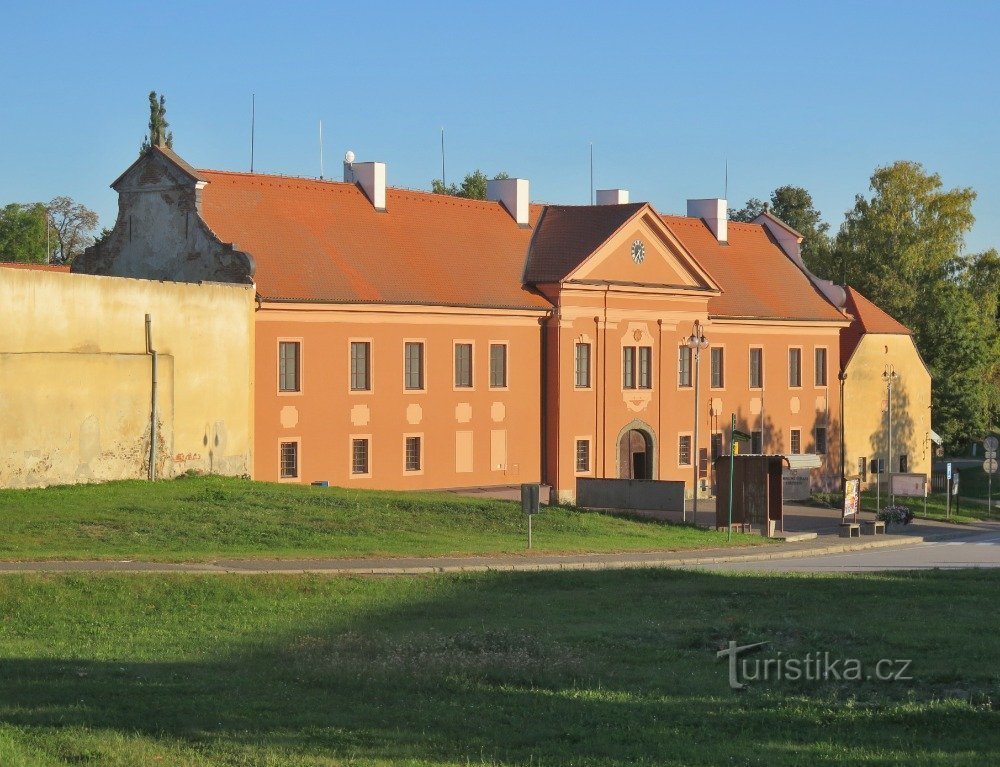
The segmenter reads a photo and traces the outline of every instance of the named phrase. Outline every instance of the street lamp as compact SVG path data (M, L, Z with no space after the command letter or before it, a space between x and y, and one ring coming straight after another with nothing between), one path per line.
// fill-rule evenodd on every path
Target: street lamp
M891 483L892 471L892 391L893 383L898 380L899 376L891 364L887 364L882 375L882 377L887 387L887 461L888 465L887 478L889 486L890 500L890 504L894 504L894 496Z
M695 320L692 333L687 340L687 345L694 353L695 372L694 387L694 423L692 452L693 474L693 523L697 525L698 484L700 465L700 460L698 450L699 394L700 376L700 351L708 347L709 343L704 334L703 328L699 320Z

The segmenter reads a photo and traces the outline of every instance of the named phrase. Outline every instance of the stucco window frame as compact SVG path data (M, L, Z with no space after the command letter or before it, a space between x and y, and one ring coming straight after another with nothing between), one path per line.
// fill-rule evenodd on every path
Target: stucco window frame
M812 430L813 434L813 444L817 455L823 456L823 460L825 460L829 453L829 427L825 424L815 424ZM819 450L818 432L821 428L824 432L824 449L822 453Z
M677 449L676 458L677 464L677 468L691 469L697 460L696 452L698 447L694 444L693 431L678 431L677 436L676 445ZM687 463L681 463L681 455L680 442L683 437L689 437L689 451L690 461Z
M803 443L802 442L802 430L800 426L789 426L789 453L797 455L802 454ZM799 435L799 449L797 453L792 451L792 434L797 431Z
M710 465L718 457L725 455L725 431L716 429L709 432L709 459ZM719 436L720 440L719 456L712 457L712 443L715 436Z
M748 391L764 391L766 386L765 369L765 350L763 345L757 344L753 344L748 347L747 358L748 366L747 375ZM752 365L751 360L753 350L760 350L760 386L756 386L752 385Z
M803 390L803 365L803 345L788 345L786 357L787 382L789 391L799 391ZM798 350L799 361L798 372L798 385L791 384L792 378L792 369L791 362L793 350Z
M813 374L814 388L822 390L827 390L829 386L830 358L829 347L823 344L813 346ZM824 376L826 383L821 384L816 381L817 377L816 354L819 349L824 350L825 365Z
M466 392L475 391L477 378L475 371L476 357L476 344L474 339L460 339L452 340L451 374L452 390L456 392ZM459 386L456 384L457 372L457 347L460 345L470 345L470 362L469 366L470 376L470 386Z
M594 353L594 344L589 340L584 340L576 339L573 343L573 379L575 391L594 391ZM585 346L588 348L587 357L587 379L588 383L585 387L577 385L577 375L578 347Z
M675 357L677 364L674 378L677 392L694 391L694 364L695 366L694 351L684 343L677 345L678 353ZM689 356L688 379L688 383L683 385L680 382L681 363L680 356L684 349Z
M402 338L402 390L405 395L413 395L426 394L428 390L428 344L426 338ZM407 387L406 376L407 372L406 367L406 350L407 344L418 343L422 345L421 356L421 378L422 388L416 389Z
M360 480L371 479L373 474L373 438L371 433L353 433L348 435L348 476L349 480ZM367 440L367 453L368 469L367 473L354 473L353 469L354 451L354 440Z
M425 439L424 432L407 432L402 434L403 458L402 472L404 476L423 476L425 469ZM407 440L411 438L417 438L420 440L419 445L419 469L413 470L407 468ZM369 468L371 468L371 464L369 460Z
M726 343L712 343L709 348L709 377L709 391L721 392L725 392L728 378L726 367L726 363L728 356ZM721 350L722 358L721 372L722 386L718 387L712 385L712 351L716 349Z
M374 361L375 348L374 339L371 337L349 337L347 340L347 356L348 362L346 376L347 374L347 388L349 395L356 396L370 396L374 394L375 390L375 359ZM367 362L368 372L368 389L355 389L352 387L351 372L352 357L351 356L351 348L354 343L368 343L368 358Z
M305 387L304 382L305 378L304 374L305 368L304 341L303 337L287 336L280 336L276 338L275 347L277 364L276 367L276 390L279 397L298 397L303 396ZM281 390L281 343L298 343L298 374L297 378L298 388L295 390Z
M510 375L511 371L510 358L510 341L505 339L493 339L487 341L488 351L488 367L487 386L489 391L504 392L510 391ZM504 378L505 384L502 386L492 386L492 350L494 346L503 346L505 350L504 353ZM475 379L473 375L473 384Z
M297 484L302 482L303 471L302 458L302 439L298 436L292 437L282 437L277 440L278 455L277 480L280 483L286 483ZM292 477L283 477L281 469L281 454L282 446L287 443L294 443L296 446L296 476Z
M594 441L592 435L581 435L575 437L573 442L574 452L573 458L574 472L574 476L594 476ZM584 471L577 470L577 443L582 441L588 443L588 469Z

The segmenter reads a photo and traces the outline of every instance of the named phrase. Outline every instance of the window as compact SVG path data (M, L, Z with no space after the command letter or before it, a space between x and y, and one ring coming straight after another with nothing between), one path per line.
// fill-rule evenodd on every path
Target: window
M679 347L678 368L678 387L692 387L692 382L691 372L692 370L692 348L685 346Z
M714 460L723 454L723 434L716 432L711 435L711 458Z
M790 433L790 450L791 454L797 455L801 453L801 431L798 429L792 429Z
M862 457L858 459L858 473L860 478L862 482L867 482L868 464L867 457Z
M281 341L279 345L279 392L300 392L300 342L291 342Z
M280 442L280 478L287 479L297 478L299 473L298 460L298 442Z
M363 475L369 473L369 440L364 438L352 439L352 458L351 473L355 475Z
M405 342L404 347L404 387L408 390L424 390L424 344L420 342Z
M370 364L370 342L351 342L351 371L350 386L352 391L367 391L371 389Z
M422 467L421 460L421 439L419 436L405 437L405 471L420 471Z
M588 472L590 469L590 441L581 439L576 441L576 472Z
M763 433L759 430L751 431L751 446L750 450L751 454L763 454Z
M801 387L801 348L789 348L789 387Z
M636 388L635 371L635 361L636 347L623 347L623 389L632 389Z
M825 455L827 451L827 431L826 427L816 427L815 431L816 443L816 454Z
M472 388L473 384L472 367L472 343L457 343L455 346L455 387L460 388Z
M589 388L591 384L590 381L590 365L591 345L588 343L577 343L575 347L575 384L577 388Z
M507 384L507 344L490 344L490 388L506 388Z
M815 384L818 388L827 386L827 349L824 347L817 347L815 350Z
M711 388L724 388L724 349L720 347L716 347L710 349L711 363Z
M684 466L690 466L692 462L692 437L689 435L679 435L678 452L678 464Z
M639 363L638 385L640 389L648 389L652 388L651 362L652 352L652 347L638 347Z
M749 382L750 388L759 389L763 387L763 348L756 347L749 350Z
M899 457L899 473L908 473L908 456L905 454L901 454Z

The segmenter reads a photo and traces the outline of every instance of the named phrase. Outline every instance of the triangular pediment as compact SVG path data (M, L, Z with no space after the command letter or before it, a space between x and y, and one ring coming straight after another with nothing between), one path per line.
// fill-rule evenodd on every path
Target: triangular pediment
M565 278L566 282L593 282L643 285L655 288L716 293L720 291L718 284L697 261L650 206L644 205L571 272Z

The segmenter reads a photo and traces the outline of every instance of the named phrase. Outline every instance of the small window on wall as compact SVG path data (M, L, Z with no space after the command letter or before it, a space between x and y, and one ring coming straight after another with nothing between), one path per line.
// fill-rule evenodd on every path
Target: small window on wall
M370 342L351 342L350 346L351 360L351 374L350 383L352 391L368 391L371 387L370 364Z
M899 457L899 473L908 473L908 456L905 454L901 454Z
M827 349L824 347L817 347L815 350L815 384L818 388L827 386Z
M577 388L590 388L590 367L591 345L588 343L577 343L575 347L575 384Z
M466 343L455 344L455 388L472 388L473 384L472 365L472 344Z
M636 347L623 347L623 389L636 389L636 362L635 364L636 351Z
M279 345L279 392L300 392L300 342L282 341Z
M761 430L751 431L751 448L750 450L751 454L759 454L763 453L763 435Z
M590 440L576 440L576 472L588 472L590 469Z
M689 435L680 435L678 446L678 464L684 466L690 466L692 463L692 437Z
M723 453L723 437L722 433L713 433L711 436L711 456L713 460L719 458Z
M801 387L801 360L802 350L799 348L789 348L789 386L794 388Z
M763 385L763 348L755 347L749 349L749 382L750 388L757 389L761 389Z
M507 388L507 344L490 344L490 388Z
M816 427L815 431L816 443L816 454L825 455L827 451L827 431L826 427Z
M421 438L417 436L405 438L405 471L420 471L422 467L421 458Z
M652 347L638 347L638 388L643 389L648 389L652 388Z
M369 473L370 466L369 459L369 439L358 438L352 440L352 456L351 473L355 475L364 475Z
M678 386L683 388L692 386L692 349L687 346L680 346L678 358Z
M724 388L725 377L724 374L724 349L720 347L715 347L710 349L711 359L711 388Z
M798 429L792 429L790 432L790 450L791 454L796 455L801 454L801 431Z
M298 460L298 442L282 442L280 445L280 477L283 479L290 479L297 478L299 473Z
M867 457L862 457L858 459L858 473L860 478L862 482L867 482L868 464Z
M406 390L422 390L424 387L424 372L423 368L424 350L424 344L421 342L406 342L404 346L404 363L405 369L404 373L405 383Z

